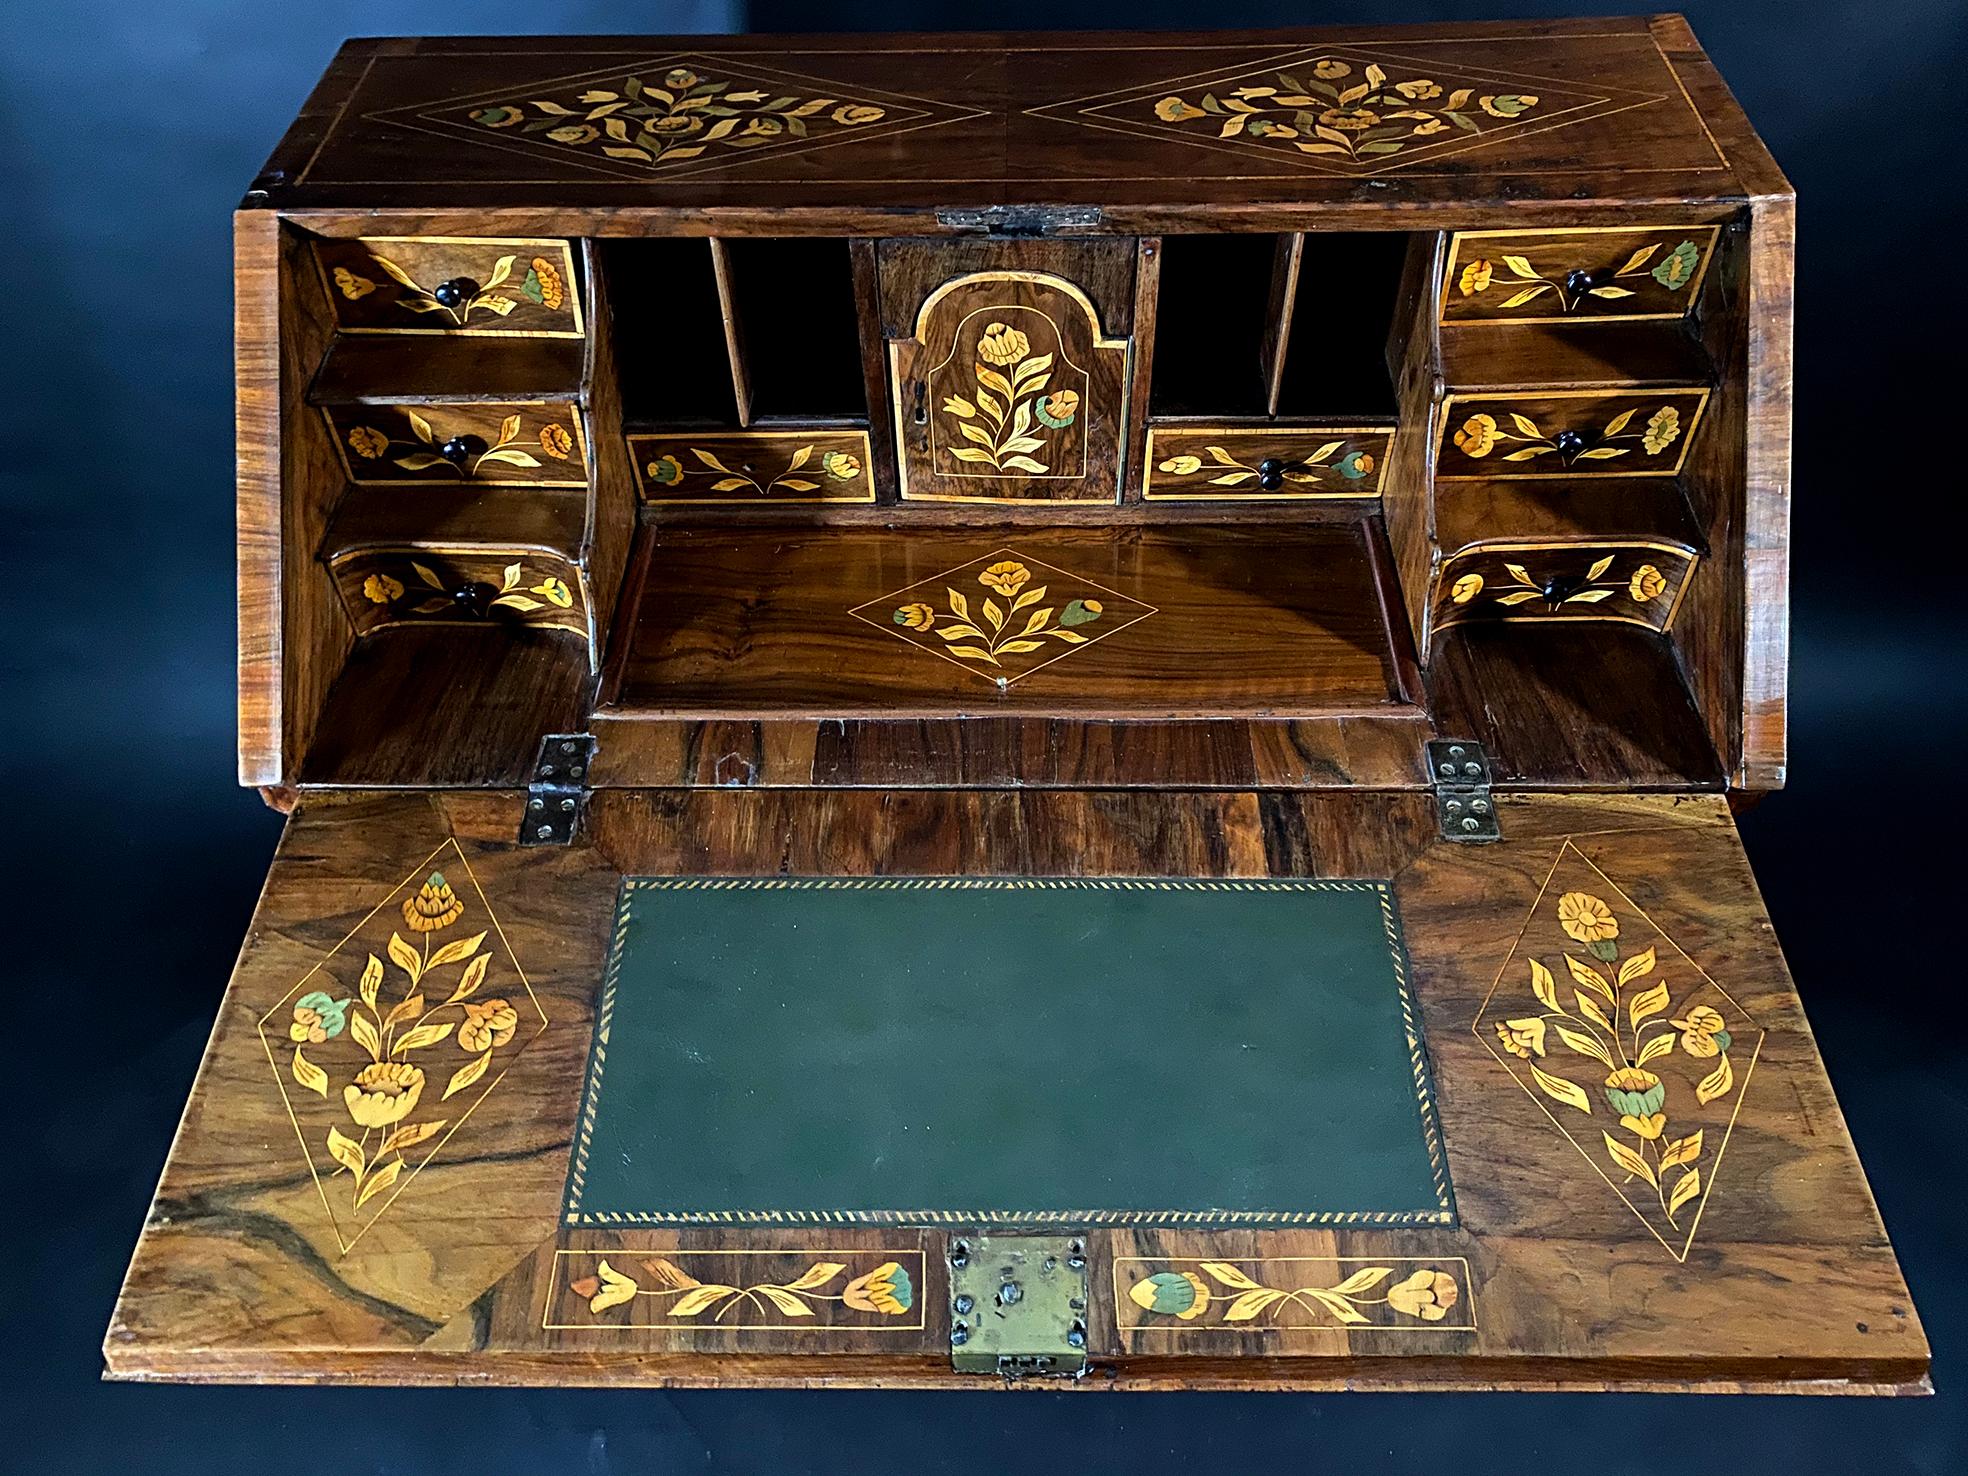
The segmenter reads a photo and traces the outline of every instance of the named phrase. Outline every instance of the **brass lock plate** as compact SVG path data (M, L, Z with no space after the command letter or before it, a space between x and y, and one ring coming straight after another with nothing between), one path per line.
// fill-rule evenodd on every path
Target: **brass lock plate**
M1077 1377L1087 1369L1088 1262L1085 1236L957 1235L948 1244L952 1362L957 1372L998 1374L1008 1379L1036 1376Z

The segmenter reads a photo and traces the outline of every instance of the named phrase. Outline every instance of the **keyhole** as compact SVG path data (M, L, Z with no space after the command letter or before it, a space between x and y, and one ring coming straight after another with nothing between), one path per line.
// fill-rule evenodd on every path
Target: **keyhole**
M927 425L926 384L919 381L914 385L914 397L913 420L917 426Z

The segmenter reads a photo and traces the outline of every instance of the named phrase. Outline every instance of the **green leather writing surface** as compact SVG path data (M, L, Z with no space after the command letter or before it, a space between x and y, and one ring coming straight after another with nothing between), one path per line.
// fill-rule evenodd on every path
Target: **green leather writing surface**
M567 1192L567 1221L582 1224L961 1222L976 1223L1448 1224L1453 1214L1392 894L1382 882L979 879L625 879Z

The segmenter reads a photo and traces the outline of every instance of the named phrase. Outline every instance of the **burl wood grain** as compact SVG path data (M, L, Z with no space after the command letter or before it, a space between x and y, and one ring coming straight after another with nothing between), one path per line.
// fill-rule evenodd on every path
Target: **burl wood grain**
M518 795L344 796L306 800L290 822L105 1345L112 1376L200 1380L911 1385L968 1383L948 1369L946 1236L918 1228L569 1232L556 1223L618 876L622 874L946 874L1392 877L1400 907L1460 1219L1453 1230L1090 1233L1092 1376L1076 1387L1726 1388L1807 1392L1908 1392L1925 1388L1926 1346L1721 798L1503 796L1504 844L1477 848L1440 843L1428 797L1395 793L668 792L600 794L573 849L516 849ZM295 985L404 881L424 875L434 856L484 898L547 1021L443 1148L347 1250L347 1216L316 1186L280 1088ZM1760 1035L1726 1144L1689 1245L1663 1243L1557 1126L1561 1110L1593 1130L1613 1123L1523 1090L1487 1027L1486 1000L1528 995L1530 977L1501 971L1552 899L1541 892L1560 864L1598 868L1594 882L1637 936L1640 914L1748 1013ZM600 1304L600 1260L646 1286L666 1258L708 1284L741 1281L737 1252L760 1252L758 1281L785 1283L808 1256L866 1272L895 1260L912 1278L909 1316L831 1308L810 1327L763 1326L755 1308L706 1326L633 1300ZM1146 1312L1126 1291L1154 1267L1191 1269L1219 1262L1267 1287L1332 1287L1334 1267L1391 1269L1363 1293L1365 1326L1292 1302L1236 1323L1219 1302L1195 1319ZM1428 1282L1436 1319L1386 1294L1424 1269L1455 1283ZM295 1113L316 1133L338 1106L302 1093ZM272 1010L270 1048L255 1027Z

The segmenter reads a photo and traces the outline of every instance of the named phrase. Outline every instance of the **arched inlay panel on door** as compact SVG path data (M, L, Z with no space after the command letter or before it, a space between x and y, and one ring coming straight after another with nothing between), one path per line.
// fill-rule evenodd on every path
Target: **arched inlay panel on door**
M1099 313L1083 289L1061 276L1028 271L994 271L957 277L932 291L917 314L914 337L891 344L904 499L1004 502L1117 500L1126 438L1128 339L1104 335Z

